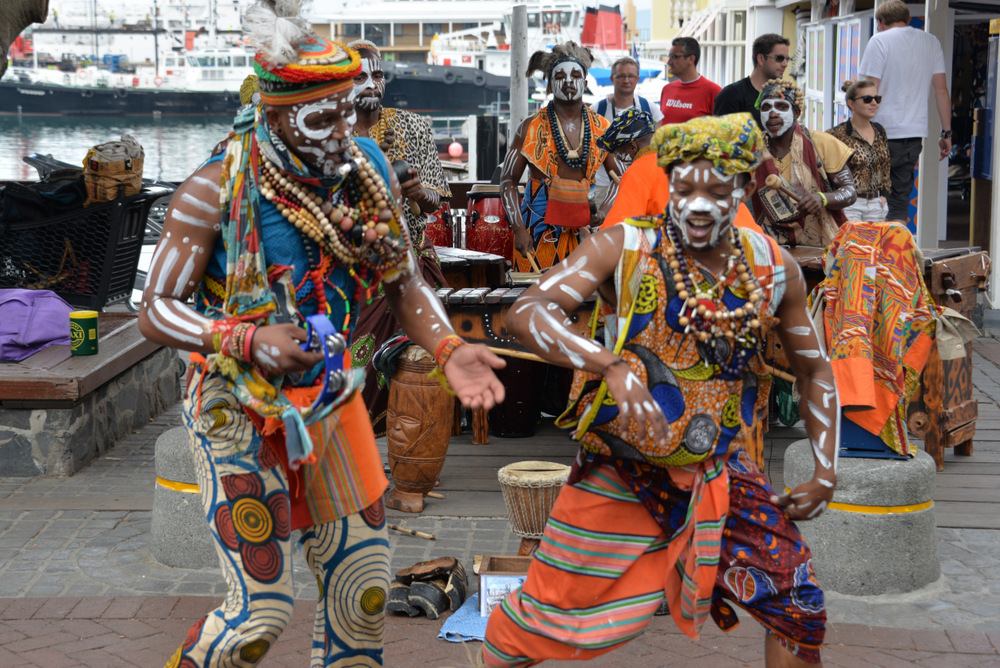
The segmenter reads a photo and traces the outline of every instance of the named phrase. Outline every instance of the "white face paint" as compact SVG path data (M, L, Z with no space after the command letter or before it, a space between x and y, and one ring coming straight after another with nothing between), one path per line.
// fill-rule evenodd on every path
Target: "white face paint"
M671 220L686 246L696 250L715 248L732 225L744 192L742 188L733 188L726 196L720 197L714 194L714 188L719 188L721 184L732 186L735 177L721 174L706 160L701 160L696 163L681 164L672 169L670 181L671 191L670 210Z
M580 63L571 60L559 63L551 72L551 84L554 96L559 99L569 101L582 99L585 86L585 71Z
M373 56L366 56L361 59L361 72L354 78L353 97L358 108L368 111L376 109L381 103L384 96L385 86L384 73L379 60Z
M771 106L776 102L784 102L784 100L768 100L761 104L761 118L765 129L771 137L778 137L783 135L791 129L794 123L794 113L790 104L788 110L780 110ZM780 126L776 124L771 124L770 118L773 116L781 120Z
M356 119L356 113L351 99L352 91L339 92L317 101L298 104L278 108L284 115L284 120L288 130L285 140L295 152L313 167L326 176L333 176L341 162L341 153L350 148L350 139ZM271 136L276 146L282 142L276 133ZM292 134L294 138L291 142L287 134Z

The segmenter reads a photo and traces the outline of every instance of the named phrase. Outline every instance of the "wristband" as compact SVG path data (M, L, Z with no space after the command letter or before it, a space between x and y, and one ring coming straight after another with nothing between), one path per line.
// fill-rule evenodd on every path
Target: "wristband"
M615 360L611 362L606 365L601 369L600 374L602 377L606 376L607 372L613 366L620 364L628 364L625 360L619 357Z
M252 340L253 333L256 328L254 324L243 322L234 323L230 321L217 321L213 326L212 340L214 351L219 354L243 362L250 362L249 341Z
M820 196L822 203L823 207L827 207L828 203L828 200L824 192L819 192L818 195Z
M446 337L437 344L434 357L436 363L439 368L443 369L448 360L454 351L462 345L466 344L465 340L459 336L453 334Z
M256 327L255 325L251 325L245 334L245 338L243 348L243 361L252 362L252 340L255 333Z

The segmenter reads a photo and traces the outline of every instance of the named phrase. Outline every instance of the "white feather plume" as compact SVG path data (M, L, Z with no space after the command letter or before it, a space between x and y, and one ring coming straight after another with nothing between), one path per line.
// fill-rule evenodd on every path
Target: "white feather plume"
M297 60L297 50L294 46L310 35L311 26L307 21L298 15L301 5L301 0L276 0L272 3L267 0L259 0L244 14L244 30L248 40L271 65L278 67L285 66Z

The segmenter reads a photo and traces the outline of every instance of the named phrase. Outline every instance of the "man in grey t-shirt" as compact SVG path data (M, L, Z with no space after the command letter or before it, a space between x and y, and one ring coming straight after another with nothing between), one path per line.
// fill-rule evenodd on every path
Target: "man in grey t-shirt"
M942 48L937 37L909 26L910 15L908 6L901 0L887 0L875 10L879 31L869 42L859 67L859 75L875 82L882 97L879 120L885 129L889 140L891 192L888 198L888 220L906 220L914 173L928 128L928 119L926 98L929 88L933 90L943 130L939 138L940 160L945 158L951 153L951 103Z

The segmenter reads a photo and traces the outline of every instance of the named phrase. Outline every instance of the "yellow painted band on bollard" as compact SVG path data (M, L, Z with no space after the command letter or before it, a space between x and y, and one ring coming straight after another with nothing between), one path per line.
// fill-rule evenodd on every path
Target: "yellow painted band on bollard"
M925 510L933 506L933 499L922 503L910 505L884 506L878 506L830 502L826 508L850 512L876 514L898 514L914 512ZM787 488L785 488L786 495L792 491Z
M156 476L156 482L157 484L171 490L176 491L190 493L199 493L200 489L197 484L183 483L169 480Z

